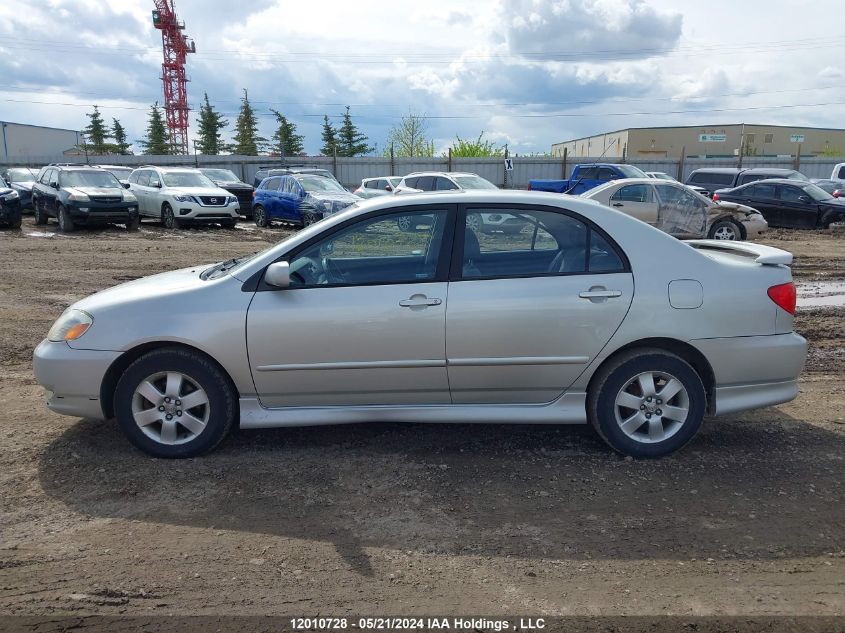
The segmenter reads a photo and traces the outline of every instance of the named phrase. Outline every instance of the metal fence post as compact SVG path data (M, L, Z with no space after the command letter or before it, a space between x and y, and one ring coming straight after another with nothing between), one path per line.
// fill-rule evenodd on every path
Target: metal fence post
M451 145L448 149L447 162L447 172L451 172L452 170L452 148Z
M390 148L390 175L393 176L395 175L395 158L394 143L391 143Z
M682 146L678 167L677 172L677 179L682 183L684 179L683 176L685 157L685 146Z
M568 148L564 147L562 158L562 166L561 179L565 180L567 177L567 168Z

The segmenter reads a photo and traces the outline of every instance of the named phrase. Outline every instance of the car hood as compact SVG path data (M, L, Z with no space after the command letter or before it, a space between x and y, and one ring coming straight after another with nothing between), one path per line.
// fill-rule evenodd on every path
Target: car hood
M123 197L123 193L124 189L97 187L69 187L65 190L70 193L81 193L88 196L96 197L101 196L116 197Z
M169 195L183 195L206 196L215 196L219 197L228 196L229 192L223 189L216 187L212 188L204 187L168 187L165 192Z
M125 307L131 304L142 302L151 299L160 299L168 295L179 294L208 284L200 278L200 273L210 267L209 263L204 265L181 269L141 278L106 289L89 296L75 303L72 308L83 310L92 315L96 319L99 313Z
M726 201L719 201L714 205L713 210L717 212L723 210L745 213L745 215L750 215L757 214L761 215L759 211L751 207L737 203Z
M13 188L27 191L31 191L35 183L31 181L26 181L22 182L15 182L10 184Z
M819 204L833 208L840 209L845 208L845 199L839 198L833 198L828 200L820 201Z
M4 187L0 187L0 196L4 196L14 191L14 189Z
M246 183L239 181L220 181L214 180L214 184L222 188L228 187L251 188L251 186Z

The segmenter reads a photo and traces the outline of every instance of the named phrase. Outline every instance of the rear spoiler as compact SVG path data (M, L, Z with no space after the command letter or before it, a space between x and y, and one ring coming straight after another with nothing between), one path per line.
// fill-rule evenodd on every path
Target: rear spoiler
M688 240L684 242L698 250L707 250L729 252L754 257L756 263L774 265L790 265L793 260L793 254L787 251L765 245L746 242L723 240Z

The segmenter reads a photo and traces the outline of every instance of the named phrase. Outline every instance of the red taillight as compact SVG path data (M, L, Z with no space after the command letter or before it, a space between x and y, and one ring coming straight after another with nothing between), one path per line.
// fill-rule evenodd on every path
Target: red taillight
M796 290L793 282L781 284L770 287L767 292L769 297L781 308L793 315L795 314L796 304Z
M832 192L833 197L837 198L841 197L843 192L839 190L836 190Z
M712 198L714 201L718 201L719 199L719 195L716 193L714 193L712 197Z

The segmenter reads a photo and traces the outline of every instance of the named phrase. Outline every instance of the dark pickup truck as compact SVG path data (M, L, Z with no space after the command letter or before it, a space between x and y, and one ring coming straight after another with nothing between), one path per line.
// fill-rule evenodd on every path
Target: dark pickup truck
M647 178L648 176L640 169L631 165L606 163L593 163L589 164L579 164L574 167L571 176L568 180L529 180L528 190L562 193L577 195L609 181L627 178Z

